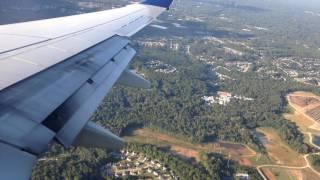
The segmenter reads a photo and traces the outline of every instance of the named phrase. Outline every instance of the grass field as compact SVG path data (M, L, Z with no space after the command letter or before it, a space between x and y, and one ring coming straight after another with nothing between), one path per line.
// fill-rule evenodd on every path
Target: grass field
M312 161L312 157L317 158L319 157L318 153L316 156L315 154L313 155L308 156L308 160L309 160L311 166L318 172L320 172L320 166L312 164L315 162Z
M283 143L281 139L273 129L267 128L261 128L257 129L257 131L265 135L266 139L267 139L268 143L264 144L267 150L268 156L272 159L275 164L283 165L296 166L303 166L305 165L305 161L302 155L301 155L294 151L285 144Z
M262 168L262 170L264 174L268 179L269 180L319 180L319 176L318 176L308 168L302 169L301 170L297 169L298 170L291 169L277 168L270 167L266 168Z
M295 111L291 114L284 114L284 117L289 120L295 122L300 129L301 131L305 132L310 130L310 128L308 128L314 124L314 122L313 122L309 119L303 115L303 114L296 111Z
M253 166L257 166L267 164L275 164L267 155L263 154L258 154L254 157L251 157L250 160Z
M277 180L301 180L302 174L301 170L291 170L280 168L266 168L273 174L273 178L275 178Z
M318 175L313 172L312 171L311 169L307 168L302 170L301 169L302 174L302 178L300 179L307 180L318 180L320 179Z

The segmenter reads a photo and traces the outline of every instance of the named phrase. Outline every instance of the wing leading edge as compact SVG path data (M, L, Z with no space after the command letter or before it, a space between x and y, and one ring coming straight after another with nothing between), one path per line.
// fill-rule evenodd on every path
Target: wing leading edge
M131 36L149 24L171 5L172 0L147 0L140 3L117 9L74 16L0 26L0 39L5 40L0 43L0 166L0 178L5 179L28 179L31 174L32 167L40 155L48 150L50 143L55 140L66 147L74 146L97 147L116 149L122 147L122 140L107 130L91 122L87 122L105 96L116 82L126 85L142 88L150 88L150 83L126 68L136 53L127 37Z

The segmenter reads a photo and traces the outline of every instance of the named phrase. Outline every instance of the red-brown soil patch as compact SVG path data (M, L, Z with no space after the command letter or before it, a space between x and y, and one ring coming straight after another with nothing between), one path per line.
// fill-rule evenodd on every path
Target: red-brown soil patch
M170 149L173 152L179 155L181 155L185 157L192 158L193 158L198 161L200 161L200 159L199 152L197 150L189 149L191 148L186 148L179 146L172 145Z
M240 165L248 166L252 166L252 164L250 160L246 158L240 158L238 162Z
M301 107L303 107L311 105L320 103L320 101L317 99L313 97L309 97L297 96L290 96L290 100L292 103Z
M276 180L276 179L272 172L271 171L271 170L264 168L262 168L262 173L265 175L268 180Z

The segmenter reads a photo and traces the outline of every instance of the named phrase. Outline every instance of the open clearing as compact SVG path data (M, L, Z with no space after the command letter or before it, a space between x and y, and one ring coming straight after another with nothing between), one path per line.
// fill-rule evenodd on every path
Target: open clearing
M182 139L158 132L148 128L143 128L130 131L130 134L124 136L124 139L129 142L137 142L155 145L159 147L163 147L180 156L197 161L200 161L200 152L212 152L224 154L226 158L229 158L240 163L240 164L244 165L257 167L262 172L264 176L271 180L284 179L293 180L312 179L318 179L319 176L309 169L303 156L290 149L289 147L282 142L280 138L274 130L266 128L257 129L258 132L263 134L266 138L268 143L265 144L269 158L264 155L258 154L245 145L226 142L220 142L204 144L194 144Z
M310 170L309 168L301 169L293 170L295 169L276 168L262 168L263 175L264 174L267 178L269 180L319 180L319 176Z
M300 166L305 166L306 164L304 159L303 156L294 151L285 144L283 143L281 139L274 130L267 128L260 128L256 130L258 131L257 132L264 134L264 135L268 142L264 145L266 148L269 157L277 164L281 165Z
M306 134L310 133L316 135L320 135L320 122L316 120L319 119L320 114L316 113L320 110L320 97L308 92L294 92L296 93L288 94L287 99L289 104L292 108L294 112L290 114L286 114L284 115L286 119L290 120L296 123L300 129L302 133Z
M262 173L266 176L268 180L276 180L276 178L273 174L271 170L267 168L262 168Z
M307 168L302 170L301 169L302 174L302 178L300 179L305 180L318 180L320 179L318 175L314 173L311 169Z
M308 118L303 115L303 114L296 111L295 110L293 114L286 114L283 116L287 119L292 121L296 123L301 130L305 132L310 130L310 128L308 128L314 124L315 123Z
M300 170L294 170L279 168L275 168L271 167L273 168L262 168L262 170L264 174L268 179L269 180L302 180L302 171Z
M204 144L194 144L178 138L174 137L158 132L152 130L148 128L144 128L135 130L129 135L124 137L125 140L131 142L137 142L151 144L156 145L162 147L169 147L171 152L189 158L194 159L198 161L200 160L200 152L214 152L223 154L227 157L229 157L234 160L244 165L248 165L248 166L252 164L249 158L256 157L256 152L252 150L248 147L244 145L240 144L231 143L225 142L220 142Z

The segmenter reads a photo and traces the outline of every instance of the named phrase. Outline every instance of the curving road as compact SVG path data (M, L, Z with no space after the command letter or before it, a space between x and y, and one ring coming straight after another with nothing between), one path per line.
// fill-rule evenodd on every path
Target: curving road
M297 167L294 166L278 165L269 164L257 166L256 168L259 173L264 180L268 180L268 179L264 174L262 170L262 168L271 167L289 169L294 169L299 170L309 168L316 174L320 177L320 173L313 168L310 163L308 159L309 156L315 154L320 155L320 152L316 153L305 154L304 156L303 156L305 160L306 164L305 166ZM300 132L309 136L309 143L314 147L319 150L320 150L320 146L316 145L313 141L313 137L312 133L308 132ZM295 108L295 107L287 96L288 101L290 105L294 107L294 109L300 113L304 114L306 117L316 123L319 123L310 117L305 115L306 114L298 109L300 108Z
M305 166L297 167L293 166L279 165L271 165L265 164L267 165L261 165L256 167L257 170L264 180L268 180L268 178L263 174L262 169L262 168L269 167L281 168L288 169L292 169L299 170L307 168L309 168L316 174L320 177L320 173L313 168L310 164L309 159L308 161L308 156L313 155L315 154L320 155L319 151L318 153L312 153L304 155L304 158L306 162L306 165Z

